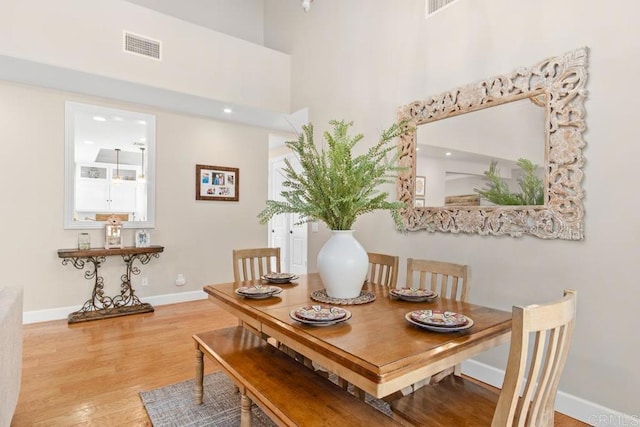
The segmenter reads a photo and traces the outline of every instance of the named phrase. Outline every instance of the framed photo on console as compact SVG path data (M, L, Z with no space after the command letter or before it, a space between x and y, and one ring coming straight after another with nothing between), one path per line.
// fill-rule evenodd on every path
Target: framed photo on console
M135 236L135 247L138 248L142 248L149 247L150 245L150 236L148 231L146 230L137 230Z
M239 201L239 168L235 168L219 166L200 165L196 165L196 200L229 201Z

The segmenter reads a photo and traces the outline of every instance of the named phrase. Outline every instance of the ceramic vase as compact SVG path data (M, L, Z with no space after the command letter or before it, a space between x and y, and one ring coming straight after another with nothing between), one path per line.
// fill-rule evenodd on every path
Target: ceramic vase
M322 281L328 296L333 298L348 299L359 297L368 269L368 254L361 244L354 237L354 230L332 230L333 235L318 252L317 264Z

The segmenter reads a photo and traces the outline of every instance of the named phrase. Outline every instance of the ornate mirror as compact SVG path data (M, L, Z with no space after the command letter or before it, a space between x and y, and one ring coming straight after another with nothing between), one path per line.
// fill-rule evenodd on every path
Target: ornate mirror
M497 76L399 107L397 120L409 122L411 131L399 138L400 164L406 168L397 178L398 199L408 205L402 212L407 230L419 230L518 236L528 234L547 239L583 240L583 202L582 175L585 122L584 113L585 88L587 77L587 48L582 48L561 56L549 58L530 68L519 69L509 74ZM495 160L507 168L514 168L509 163L524 157L539 166L539 177L542 182L542 203L526 205L490 205L463 201L449 206L438 204L433 200L445 200L429 194L442 186L428 180L423 172L417 173L419 140L421 150L431 150L432 157L438 157L439 153L469 156L469 151L493 146L492 154L483 154L484 170L489 169L489 163ZM469 113L468 121L448 127L463 135L444 134L442 129L437 133L422 132L430 126L441 125L440 119L459 120ZM475 136L473 142L467 143L468 147L454 151L446 145L454 140L470 139ZM441 175L443 181L449 176L461 173L442 168ZM522 143L522 154L514 154L512 147ZM516 136L500 137L506 130L516 131ZM479 123L486 128L482 133L470 123ZM417 197L415 188L417 180L419 185ZM479 141L477 135L484 135Z

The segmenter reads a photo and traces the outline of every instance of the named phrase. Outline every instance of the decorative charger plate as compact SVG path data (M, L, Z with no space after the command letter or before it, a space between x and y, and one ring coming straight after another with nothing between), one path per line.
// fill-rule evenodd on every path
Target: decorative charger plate
M297 318L313 321L320 321L324 322L337 320L347 316L347 311L339 307L322 305L309 305L296 309L295 314Z
M419 310L410 312L411 319L419 323L431 326L444 327L458 327L466 325L469 319L464 315L457 313L448 311L436 310Z
M289 314L290 318L294 320L307 325L320 326L327 326L336 324L344 322L350 319L352 316L351 312L345 309L341 309L346 314L342 317L334 320L323 321L317 320L309 320L298 316L297 312L301 308L291 310Z
M268 273L262 276L261 278L266 281L273 283L277 283L281 284L288 283L291 281L299 278L299 276L289 273L281 273L271 272L273 273Z
M467 323L461 326L453 327L446 327L430 325L418 322L412 319L411 314L414 312L410 312L405 315L405 319L410 323L418 327L432 331L437 332L443 332L445 333L462 331L471 328L475 322L472 319L467 317Z
M425 289L411 288L402 288L398 289L391 289L390 294L395 297L402 300L417 302L430 300L438 297L437 293L433 291Z
M282 288L275 286L243 286L236 289L235 292L237 295L249 298L259 299L266 298L276 295L282 292Z
M356 305L368 303L373 302L376 298L375 294L371 292L363 290L361 291L359 296L355 298L341 299L343 298L335 298L328 296L325 289L320 290L316 290L311 293L310 297L315 301L331 304L340 305Z

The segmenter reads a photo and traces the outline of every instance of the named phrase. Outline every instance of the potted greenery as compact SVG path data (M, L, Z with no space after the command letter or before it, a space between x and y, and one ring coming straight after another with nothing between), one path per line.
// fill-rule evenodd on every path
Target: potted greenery
M313 124L303 126L303 132L296 141L285 142L296 157L299 169L286 158L284 172L286 178L283 183L282 200L267 200L265 209L258 215L261 223L267 223L273 216L284 213L299 214L301 223L322 220L334 234L318 253L318 268L328 296L335 298L353 298L358 297L368 269L368 257L366 252L353 236L352 226L358 216L376 210L389 210L398 228L405 228L398 211L405 203L387 200L389 193L377 190L380 185L392 182L399 168L397 164L398 156L395 145L389 143L407 130L406 123L397 123L382 131L379 142L363 154L354 157L351 150L363 137L362 133L351 137L347 132L354 122L330 121L334 131L324 133L328 148L319 150L314 143Z

